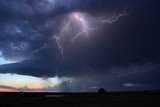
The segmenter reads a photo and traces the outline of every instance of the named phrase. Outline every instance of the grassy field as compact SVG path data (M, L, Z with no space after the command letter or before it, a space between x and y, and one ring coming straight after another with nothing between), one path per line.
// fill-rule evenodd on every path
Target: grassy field
M8 107L6 106L15 107L160 107L160 92L113 92L105 94L95 93L0 93L0 107Z

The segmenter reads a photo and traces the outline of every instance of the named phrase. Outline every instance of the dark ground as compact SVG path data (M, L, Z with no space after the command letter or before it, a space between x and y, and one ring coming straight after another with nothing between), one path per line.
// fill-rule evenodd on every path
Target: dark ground
M160 92L150 92L144 91L146 92L112 92L104 94L96 93L21 93L23 92L15 93L0 93L0 107L9 107L7 106L14 107L160 107Z

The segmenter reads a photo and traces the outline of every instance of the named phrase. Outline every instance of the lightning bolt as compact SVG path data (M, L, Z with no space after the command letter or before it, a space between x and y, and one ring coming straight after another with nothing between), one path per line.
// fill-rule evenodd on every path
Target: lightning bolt
M61 54L62 58L61 64L63 65L64 59L64 49L60 42L62 38L62 35L64 35L64 33L67 29L69 26L71 22L69 20L66 25L65 23L65 25L61 30L59 35L61 36L55 36L53 37L55 40L57 44Z
M101 20L99 20L103 23L107 23L111 24L117 21L118 21L118 19L124 16L128 16L133 12L131 11L127 12L128 8L127 5L122 13L121 11L121 14L117 14L117 12L116 12L112 15L113 16L107 19Z
M80 32L76 33L75 35L71 37L71 42L74 42L77 38L78 40L79 36L85 36L87 38L89 34L89 31L92 31L96 29L97 28L91 28L88 23L89 23L85 16L85 14L79 12L76 12L69 14L69 20L68 18L67 23L63 24L63 25L62 29L61 27L58 35L60 36L54 36L54 38L59 48L62 58L62 63L63 65L64 57L64 49L61 43L62 41L63 43L63 36L64 36L70 32L71 31L73 30L68 28L72 27L71 24L73 23L77 24L77 27L81 27L82 28ZM99 22L100 21L102 23L107 23L111 24L119 20L119 18L123 17L124 16L128 16L131 12L131 11L129 12L127 7L125 7L125 9L121 12L119 12L119 13L115 11L115 12L110 18L106 19L96 19L95 21ZM66 18L65 19L66 21Z
M93 29L88 26L86 21L83 15L79 13L74 13L73 16L73 18L79 22L82 26L83 30L75 35L72 39L72 41L76 40L79 36L85 34L86 36L86 38L89 33L87 32L94 30L95 30L95 28Z
M60 31L60 35L59 33L60 36L54 36L54 38L57 44L61 54L62 58L62 63L63 65L64 57L64 49L60 42L62 39L63 35L65 35L65 33L63 32L67 31L67 30L71 24L71 22L74 21L70 18L72 18L77 21L79 25L80 24L82 27L83 28L81 32L77 33L71 40L72 42L78 38L79 36L85 34L86 35L90 34L88 32L95 29L90 28L87 24L87 22L83 15L84 14L78 13L74 13L70 16L69 20L70 19Z
M60 50L60 51L62 58L62 63L63 65L64 57L64 51L63 53L64 50L60 43L60 39L61 35L60 37L56 36L54 36L54 38Z

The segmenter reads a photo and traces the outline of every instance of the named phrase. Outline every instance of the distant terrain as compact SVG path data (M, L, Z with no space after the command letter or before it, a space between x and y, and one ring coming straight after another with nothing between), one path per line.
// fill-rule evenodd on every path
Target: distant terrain
M160 107L160 92L158 91L144 91L142 92L118 92L98 93L99 92L91 93L66 93L27 93L23 92L11 93L0 93L0 107L8 107L6 106L15 107Z

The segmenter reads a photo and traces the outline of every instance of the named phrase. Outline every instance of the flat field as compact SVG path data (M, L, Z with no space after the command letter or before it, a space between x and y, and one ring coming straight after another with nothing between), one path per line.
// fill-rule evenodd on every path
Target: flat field
M29 93L19 92L17 93L0 93L0 107L44 107L160 107L160 92L119 92L99 93Z

